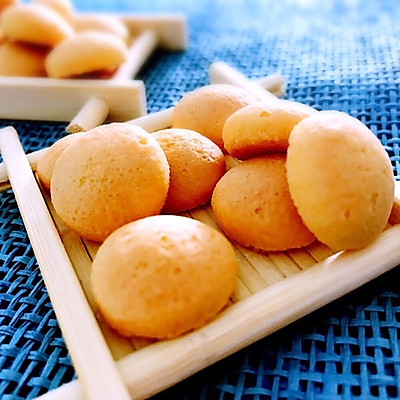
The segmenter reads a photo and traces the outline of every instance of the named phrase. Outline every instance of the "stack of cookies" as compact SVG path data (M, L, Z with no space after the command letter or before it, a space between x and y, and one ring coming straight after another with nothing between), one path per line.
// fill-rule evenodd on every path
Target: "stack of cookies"
M336 251L365 247L374 240L385 227L393 204L394 182L392 167L388 155L375 135L357 119L337 111L317 111L305 105L287 101L279 101L272 104L262 103L248 106L232 114L225 123L222 136L225 148L233 156L244 161L229 171L218 183L213 193L212 204L216 219L227 236L245 246L261 251L276 251L305 246L316 238Z
M105 319L121 334L160 338L174 337L203 325L215 316L228 302L236 283L237 265L232 244L219 232L197 221L176 214L211 203L216 222L231 241L260 252L281 251L305 246L317 239L335 250L362 248L373 241L385 227L393 204L394 188L393 172L387 153L372 132L358 120L343 113L332 111L318 112L309 106L289 101L260 102L245 91L229 85L212 85L193 91L180 100L173 111L172 127L151 134L133 124L113 123L64 138L50 147L38 164L37 171L44 187L49 189L55 210L68 227L84 238L102 242L93 264L92 282L94 295ZM237 162L226 172L225 153L229 153Z
M117 18L111 16L101 15L84 16L75 14L71 3L67 0L35 0L27 4L18 4L16 0L5 3L0 10L0 76L47 76L53 78L69 78L89 75L98 78L109 78L127 57L127 43L129 36L127 27Z

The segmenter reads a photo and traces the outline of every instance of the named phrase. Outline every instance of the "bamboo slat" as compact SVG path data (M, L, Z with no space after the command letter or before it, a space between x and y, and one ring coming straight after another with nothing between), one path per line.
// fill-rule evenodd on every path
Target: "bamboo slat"
M146 114L146 101L144 85L142 81L107 81L70 79L66 80L46 78L8 77L0 77L0 119L55 121L70 121L81 109L88 99L95 97L104 99L111 109L110 118L115 121L124 121Z
M130 398L116 368L115 363L107 346L75 273L67 253L59 237L31 169L27 161L17 134L13 128L9 127L0 130L0 150L8 171L12 188L45 283L77 373L82 383L83 389L88 399L108 399L113 398L126 399Z

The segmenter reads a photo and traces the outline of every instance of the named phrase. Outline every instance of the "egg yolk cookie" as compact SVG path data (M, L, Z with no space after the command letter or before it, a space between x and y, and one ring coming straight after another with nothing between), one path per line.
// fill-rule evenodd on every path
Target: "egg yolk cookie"
M170 167L170 186L167 198L163 208L163 212L179 212L195 208L205 204L209 202L215 185L225 172L226 168L224 156L219 147L209 139L194 131L183 129L167 129L153 133L153 137L158 141L166 156Z
M315 237L304 225L294 205L289 193L286 177L285 162L285 155L271 155L258 157L243 162L229 170L218 182L213 193L211 204L217 222L226 235L240 244L251 249L262 251L281 251L292 248L298 248L309 244L314 241Z
M201 222L188 218L170 215L158 215L132 222L120 228L108 237L100 247L94 260L91 277L93 292L100 310L107 322L120 333L127 336L138 336L156 338L170 338L202 326L215 316L227 303L236 283L237 275L237 265L232 245L222 234Z
M141 128L132 125L115 123L95 128L74 140L59 156L54 165L50 186L51 197L55 210L66 225L83 237L101 242L113 231L128 222L151 215L158 214L163 206L169 189L169 166L164 153L155 139Z
M172 117L172 126L175 128L182 128L196 131L207 137L223 149L222 132L223 126L227 118L235 111L243 107L256 102L256 98L245 90L228 84L216 84L199 88L185 95L175 106Z
M287 157L287 176L291 196L304 222L320 241L336 250L355 249L363 247L373 241L384 228L388 220L394 198L394 180L392 167L388 155L377 137L363 124L355 118L339 111L324 111L305 119L295 126L290 136Z

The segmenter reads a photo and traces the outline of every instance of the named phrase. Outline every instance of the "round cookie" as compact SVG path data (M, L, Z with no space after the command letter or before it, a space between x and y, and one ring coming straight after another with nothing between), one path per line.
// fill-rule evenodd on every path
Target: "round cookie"
M44 6L48 7L55 11L60 15L68 20L70 19L73 13L73 6L70 0L33 0L32 3L36 4L40 4Z
M218 181L226 171L226 166L224 156L219 147L209 139L202 135L194 131L183 129L172 128L156 132L152 135L158 142L166 155L170 168L170 186L167 198L163 208L164 212L175 213L195 208L207 203L210 201L213 190Z
M231 169L222 177L215 187L211 203L215 218L218 224L227 236L246 247L261 251L281 251L292 248L298 248L309 244L314 241L315 237L304 225L293 203L288 190L285 168L285 155L275 155L259 157L244 161Z
M320 241L337 250L362 248L372 242L385 227L392 207L394 195L394 181L392 168L388 155L379 141L369 129L355 118L337 111L324 111L303 120L294 128L290 136L287 157L287 175L290 192L294 202L304 222Z
M121 64L127 57L127 47L124 41L120 38L112 34L95 31L88 31L79 33L61 43L52 50L49 54L46 61L46 69L49 77L56 78L65 78L82 75L101 70L113 69Z
M227 303L236 283L237 267L233 247L225 237L214 229L198 221L183 217L170 215L160 215L142 219L123 226L108 237L100 247L93 263L91 280L94 295L100 310L108 323L121 334L128 336L141 336L161 339L174 337L203 325L216 315Z
M19 42L10 41L6 41L0 44L0 76L46 76L45 65L45 60L47 53L44 49Z
M288 145L288 139L291 131L295 125L303 119L318 112L316 110L306 105L291 101L281 100L273 103L259 103L250 105L238 110L229 117L224 124L222 136L225 148L232 156L242 160L273 152L286 152Z
M45 189L49 190L54 167L55 163L58 159L62 152L75 140L88 132L80 132L72 135L68 135L60 139L48 148L44 154L39 160L36 169L36 171L41 182Z
M76 32L91 31L99 31L108 33L113 34L118 37L127 42L129 38L129 32L127 28L120 19L114 16L103 14L81 15L78 14L73 16L71 23L74 28Z
M175 128L182 128L196 131L207 137L223 149L222 132L223 126L227 118L234 112L243 107L256 102L256 98L243 89L231 85L223 84L216 84L199 88L187 94L177 103L172 115L172 126Z
M159 213L165 201L169 185L169 167L165 156L157 141L141 128L131 125L115 123L94 128L73 141L60 155L54 165L50 188L52 202L57 213L67 226L83 237L97 241L102 241L113 231L128 222L147 216Z
M1 16L2 11L6 9L8 7L13 5L18 4L18 0L0 0L0 14Z
M64 40L72 36L74 32L72 28L68 22L56 12L49 8L38 4L20 4L6 8L1 15L1 25L2 35L8 39L21 41L42 46L53 47Z

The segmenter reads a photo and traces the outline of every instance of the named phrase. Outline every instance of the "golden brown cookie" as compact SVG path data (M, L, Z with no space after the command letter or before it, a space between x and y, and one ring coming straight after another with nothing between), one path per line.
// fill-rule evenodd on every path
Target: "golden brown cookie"
M126 223L143 217L159 213L163 206L168 192L169 182L169 166L163 151L155 139L141 128L132 125L115 123L94 128L73 141L60 155L54 166L50 186L52 202L57 213L66 225L83 237L97 241L102 241L114 230Z
M65 78L77 76L103 70L112 69L119 66L127 57L127 47L124 41L120 38L112 34L95 31L80 32L56 46L49 54L46 61L46 69L49 77L56 78Z
M223 84L218 84L201 87L187 94L179 101L174 109L172 117L172 124L174 128L181 128L194 130L209 138L223 150L222 129L227 118L234 112L241 108L257 101L253 96L243 89L231 85Z
M205 204L209 202L214 188L216 184L226 170L224 155L219 147L209 139L202 135L194 131L183 129L172 128L156 132L152 135L158 142L166 155L170 168L170 186L167 198L163 210L165 212L179 212L195 208Z
M80 15L78 14L73 16L71 22L76 32L91 31L99 31L108 33L113 34L118 37L127 42L129 38L129 32L126 26L122 22L119 18L110 15L102 14Z
M247 106L233 113L225 122L222 136L225 149L233 156L239 159L246 159L265 154L276 152L286 152L288 145L288 139L291 131L296 124L304 118L317 113L315 109L300 103L283 100L272 103L258 103Z
M70 0L33 0L32 3L39 4L50 8L68 20L72 17L73 13L73 6Z
M46 76L45 65L45 60L47 53L43 48L22 43L22 42L6 41L0 44L0 76Z
M100 247L94 261L91 275L93 292L100 310L108 323L121 334L128 336L139 336L155 338L170 338L202 326L212 318L226 305L236 283L237 265L232 246L224 236L212 228L198 221L178 216L163 215L145 218L123 226L108 237Z
M48 190L50 189L51 178L53 173L53 169L56 161L63 151L75 140L87 132L80 132L72 135L68 135L60 139L48 148L44 154L40 159L37 165L36 171L41 182L45 189Z
M0 0L0 14L1 16L2 11L6 9L8 7L13 5L18 4L18 0Z
M362 248L372 242L385 227L392 207L394 195L394 184L393 171L388 155L379 141L369 129L355 118L337 111L325 111L303 120L293 130L290 137L287 158L287 174L291 196L304 222L320 241L337 250Z
M270 155L247 160L229 170L215 186L211 204L217 222L226 235L245 247L263 251L280 251L292 248L298 248L310 244L316 237L305 227L291 199L287 184L285 168L285 155Z
M2 35L8 39L20 41L42 46L53 47L64 40L72 36L74 32L72 28L68 22L56 12L49 8L39 4L20 4L6 8L1 15L1 25Z

